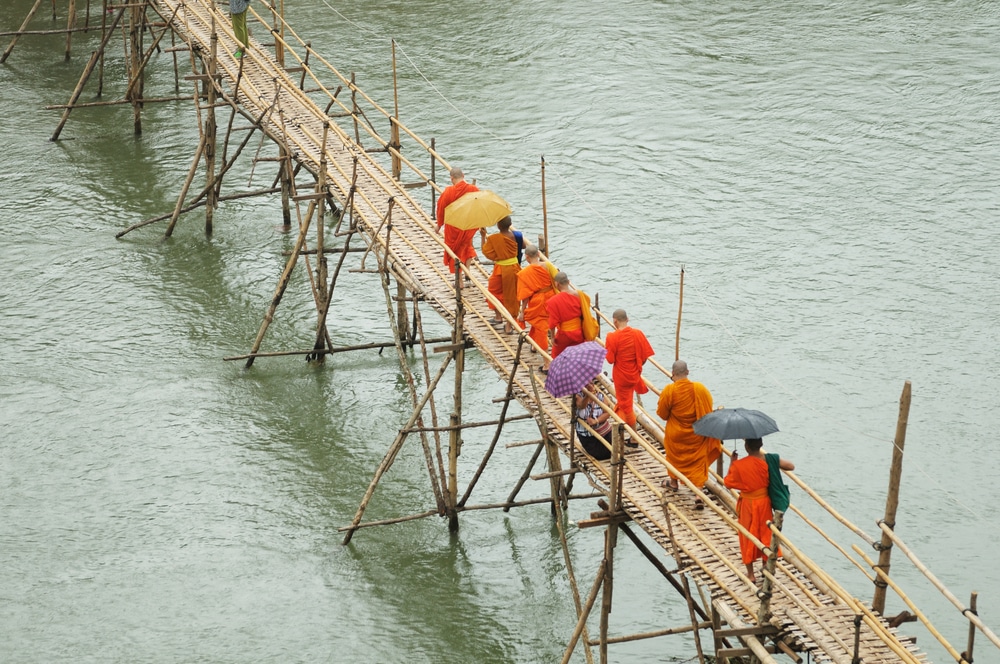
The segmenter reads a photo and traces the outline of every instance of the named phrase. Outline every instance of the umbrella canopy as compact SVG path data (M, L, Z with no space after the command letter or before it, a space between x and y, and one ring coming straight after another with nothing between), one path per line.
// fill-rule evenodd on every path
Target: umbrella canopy
M512 209L508 202L492 191L482 190L464 194L445 208L445 222L449 225L465 230L483 228L494 225L500 220L512 213Z
M707 414L694 422L693 429L696 434L716 439L725 440L759 438L779 430L775 421L760 411L741 408L723 408Z
M605 349L596 342L591 341L568 347L552 360L548 372L545 385L546 390L554 397L564 397L574 394L590 383L600 372L603 367L606 353Z

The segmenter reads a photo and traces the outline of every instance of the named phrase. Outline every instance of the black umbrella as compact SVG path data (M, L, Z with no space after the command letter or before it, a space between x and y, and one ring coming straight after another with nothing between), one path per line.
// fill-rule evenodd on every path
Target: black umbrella
M777 424L773 419L760 411L741 408L723 408L709 413L694 422L693 429L699 435L722 440L757 438L779 431Z

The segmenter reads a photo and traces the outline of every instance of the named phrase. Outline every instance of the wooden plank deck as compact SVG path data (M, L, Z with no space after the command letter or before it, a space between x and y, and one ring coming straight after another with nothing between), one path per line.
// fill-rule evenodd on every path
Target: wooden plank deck
M429 215L373 156L352 140L352 127L342 128L319 107L258 43L241 62L231 57L235 47L227 14L207 0L155 0L164 16L171 17L171 28L207 57L211 50L213 21L219 34L217 61L223 88L242 113L257 123L268 136L293 147L293 159L318 177L323 161L327 165L325 180L332 195L343 204L355 183L354 211L366 242L386 248L396 270L405 274L422 297L445 319L453 322L456 309L454 280L441 261L443 244ZM673 555L666 519L669 512L680 555L695 580L718 602L722 602L745 623L753 626L759 602L756 589L745 580L731 508L732 497L714 481L714 493L706 510L694 510L694 495L686 486L669 496L670 504L665 511L659 486L666 477L665 460L661 451L662 427L647 416L640 416L641 445L626 454L622 492L627 514L665 551ZM855 639L855 618L863 602L851 598L827 579L817 584L815 570L787 551L777 570L771 622L798 650L810 653L814 662L850 663ZM477 266L472 284L463 288L464 328L467 336L502 378L509 379L519 336L501 334L488 323L493 314L486 306L486 273ZM550 436L569 457L570 413L568 399L554 399L539 384L537 394L531 383L536 377L523 362L515 370L514 395L524 408L534 415L542 414ZM866 664L927 661L911 642L899 638L881 618L868 616L860 625L860 656ZM572 457L594 486L607 487L609 467L576 451ZM392 200L391 233L385 223L390 207ZM540 355L529 355L527 361L537 367ZM325 125L328 129L324 161L322 146Z

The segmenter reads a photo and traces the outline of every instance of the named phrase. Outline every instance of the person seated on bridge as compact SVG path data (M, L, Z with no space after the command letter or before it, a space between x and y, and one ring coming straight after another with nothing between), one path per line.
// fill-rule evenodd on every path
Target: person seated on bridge
M587 395L582 391L576 394L574 400L577 411L576 434L581 446L590 456L597 460L605 460L611 457L611 442L612 424L610 420L610 413L604 409L604 396L599 390L597 378L589 386L589 390L596 395L596 399ZM585 427L584 422L598 434L597 436Z
M467 193L479 191L475 184L466 183L464 173L461 168L453 167L449 173L452 184L443 190L437 203L436 214L436 224L439 231L444 228L443 234L446 246L457 256L459 261L468 266L472 258L478 256L472 244L478 229L464 230L448 224L446 220L446 207ZM446 250L444 254L444 264L448 266L450 272L454 275L455 267L450 253Z
M610 332L605 339L606 359L613 367L612 377L617 401L615 411L632 429L636 428L636 416L634 410L634 395L649 392L642 378L642 368L647 359L653 356L654 352L646 337L642 331L629 326L629 319L624 309L616 309L613 314L614 331Z
M688 380L688 366L684 360L677 360L672 365L671 382L662 389L658 402L657 415L666 421L664 433L664 444L666 459L670 465L697 487L704 487L707 480L709 465L721 455L721 444L719 440L695 434L692 423L713 410L713 400L710 392L703 384ZM665 488L678 489L677 474L669 470L669 480L665 482ZM695 509L703 509L704 505L700 497L696 497Z
M740 459L735 451L732 456L732 462L724 481L726 487L740 491L737 503L738 523L768 548L771 544L772 534L769 525L773 518L772 503L768 493L771 479L768 463L762 451L762 440L759 438L745 439L746 458ZM747 575L751 582L757 583L753 565L756 560L766 561L766 555L749 537L739 532L739 542L742 560L746 567ZM787 460L779 460L779 468L787 470L794 470L794 464ZM776 555L781 556L780 549Z
M232 24L235 37L240 46L234 53L234 58L241 59L245 53L249 42L246 14L250 0L230 0L230 11L232 20Z
M520 244L513 230L511 216L506 216L497 223L498 232L487 237L482 244L482 251L485 257L493 261L494 268L488 282L489 292L503 303L512 318L516 319L519 314L518 285L518 274L521 270L518 259ZM511 324L503 319L500 312L491 302L487 302L489 307L494 310L494 325L498 327L502 326L505 333L509 334L513 331Z
M530 324L529 336L543 351L548 352L549 347L547 302L555 293L553 279L556 269L551 263L542 260L539 248L529 243L525 248L524 253L528 264L518 273L518 291L517 296L520 301L518 320L521 325ZM547 370L548 362L542 370Z
M565 348L585 342L582 327L583 317L583 311L580 297L576 290L571 287L568 275L561 271L554 274L553 281L558 292L547 302L548 322L549 328L555 331L551 356L554 360Z

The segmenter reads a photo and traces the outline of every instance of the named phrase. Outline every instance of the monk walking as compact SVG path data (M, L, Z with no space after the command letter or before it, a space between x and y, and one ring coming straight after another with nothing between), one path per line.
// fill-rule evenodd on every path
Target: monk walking
M707 480L709 465L721 455L721 444L719 440L697 435L693 429L693 422L713 410L712 397L708 389L701 383L689 381L687 363L679 359L672 364L672 382L664 387L659 398L657 410L658 416L666 421L664 440L666 459L671 466L686 477L697 487L703 487ZM668 487L676 490L679 485L674 471L669 471ZM699 497L695 505L696 509L703 509L703 503Z
M458 258L461 262L467 266L470 260L477 255L473 245L473 240L477 232L476 229L464 230L448 224L446 220L446 207L466 193L479 191L476 186L465 181L463 171L457 167L453 167L450 172L451 185L445 188L437 202L436 217L436 222L439 232L444 226L444 240L446 245ZM456 272L450 252L444 251L444 264L448 266L451 273Z
M518 319L522 326L526 323L530 325L529 336L541 349L547 352L549 347L547 301L555 294L553 276L556 272L555 267L546 261L543 263L537 246L530 244L524 248L525 258L528 264L517 274L518 282L517 298L521 301Z
M546 304L549 328L555 330L551 355L553 359L570 346L583 343L584 339L582 327L583 314L581 302L579 295L570 285L568 275L561 271L555 274L553 278L557 292Z
M512 318L517 318L519 314L518 283L518 274L521 270L518 259L518 243L515 234L511 229L512 221L509 215L497 222L498 232L487 237L482 244L482 250L485 257L493 261L494 269L488 281L488 291L502 302ZM498 325L502 320L500 312L490 301L489 307L495 311L495 321ZM510 322L502 321L504 333L512 333L512 328Z
M624 309L616 309L612 316L615 330L609 333L605 339L606 359L613 367L612 377L617 401L615 412L632 428L636 428L636 416L634 410L634 394L645 394L648 390L642 378L642 368L647 359L653 356L654 352L643 332L630 326L628 317Z
M772 533L768 524L773 518L772 503L768 493L771 482L769 464L761 450L763 441L759 438L745 440L746 458L739 459L737 453L733 452L733 460L724 481L725 485L740 492L737 504L738 522L767 548L771 545ZM756 560L767 560L764 552L747 536L740 532L739 539L742 560L745 565L750 582L757 583L753 565ZM786 470L794 470L795 466L791 461L779 459L779 468Z

